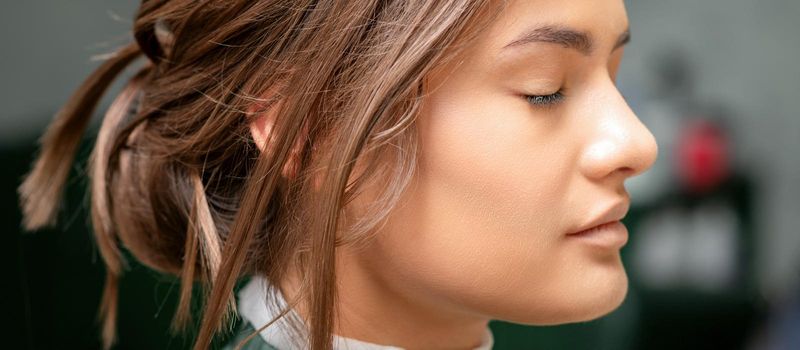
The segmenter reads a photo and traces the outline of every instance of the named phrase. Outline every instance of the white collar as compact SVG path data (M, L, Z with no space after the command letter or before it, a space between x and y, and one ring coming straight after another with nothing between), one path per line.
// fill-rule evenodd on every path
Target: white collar
M272 288L266 279L260 276L254 276L239 292L238 311L242 318L251 323L256 330L272 320L286 306L286 302L280 292L276 288L274 293L267 293L268 288ZM286 317L281 317L272 325L262 330L259 334L266 342L280 350L299 349L309 348L304 341L304 337L292 337L292 328ZM334 335L333 340L333 350L404 350L398 347L376 344ZM493 335L487 326L482 344L473 350L490 350L494 342ZM292 310L289 316L299 321L299 316Z

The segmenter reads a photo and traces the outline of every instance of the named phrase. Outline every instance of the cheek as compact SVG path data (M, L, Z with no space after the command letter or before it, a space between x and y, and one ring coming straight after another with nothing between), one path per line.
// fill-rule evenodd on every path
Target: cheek
M420 145L417 200L430 203L438 218L451 218L476 231L507 238L516 238L546 242L552 238L547 233L560 229L563 196L572 177L568 145L558 143L557 131L544 123L537 125L532 116L519 104L509 103L509 98L483 98L471 95L469 104L460 104L433 98L423 109L418 125Z
M420 152L418 173L401 208L394 214L391 224L393 234L383 237L386 252L398 266L398 273L432 290L437 290L462 304L491 303L508 299L510 291L521 289L530 290L552 283L558 276L554 263L564 260L561 240L564 227L561 214L565 211L564 195L571 176L571 169L565 147L556 147L550 142L555 138L539 135L525 112L495 104L476 103L460 108L444 103L435 104L435 99L433 105L425 108L419 119Z
M478 98L471 99L472 104L461 106L432 98L417 120L420 146L419 167L414 180L377 241L383 275L393 280L388 282L416 297L432 298L434 304L517 322L545 324L574 320L597 315L623 296L627 286L626 276L617 263L604 264L610 268L594 269L581 250L565 242L563 236L571 218L569 189L575 178L575 146L564 142L575 138L560 132L555 124L536 119L517 105L500 104ZM607 295L598 298L599 290L608 291ZM597 289L598 284L608 284L608 288Z

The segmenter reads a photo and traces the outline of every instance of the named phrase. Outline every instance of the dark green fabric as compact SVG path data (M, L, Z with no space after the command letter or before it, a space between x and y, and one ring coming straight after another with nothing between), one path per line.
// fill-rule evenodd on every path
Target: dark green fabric
M241 323L241 324L231 339L223 346L222 350L235 350L238 344L256 331L251 323L246 321ZM245 344L241 348L241 350L278 350L277 348L267 342L259 335L255 335Z

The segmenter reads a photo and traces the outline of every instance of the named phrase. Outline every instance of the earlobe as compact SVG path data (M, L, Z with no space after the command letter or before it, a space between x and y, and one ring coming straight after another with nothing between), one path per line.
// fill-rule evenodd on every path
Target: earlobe
M270 134L274 127L277 116L281 108L281 101L278 101L268 108L262 108L260 104L255 104L248 110L248 114L253 116L253 120L249 124L250 132L255 143L258 148L262 153L273 154L276 148L274 140L270 140ZM306 122L291 149L286 162L282 170L282 175L288 179L292 179L296 177L299 170L300 154L300 150L308 134L308 126Z
M267 137L271 131L274 124L275 113L269 113L273 111L272 110L261 116L256 117L250 122L249 127L252 137L255 143L259 150L263 153L265 150L265 145Z
M251 118L249 125L251 135L256 145L262 153L264 152L273 153L274 149L274 144L267 144L267 141L274 126L279 112L282 106L283 99L278 99L277 92L271 89L261 99L257 100L248 106L246 115Z

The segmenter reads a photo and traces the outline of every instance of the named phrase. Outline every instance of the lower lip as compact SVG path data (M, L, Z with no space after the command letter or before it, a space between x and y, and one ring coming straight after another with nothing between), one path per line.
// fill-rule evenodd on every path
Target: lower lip
M626 227L619 220L594 227L590 229L566 235L566 236L598 247L608 249L620 249L627 243L628 237L628 232Z

